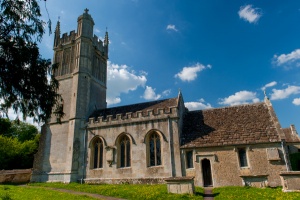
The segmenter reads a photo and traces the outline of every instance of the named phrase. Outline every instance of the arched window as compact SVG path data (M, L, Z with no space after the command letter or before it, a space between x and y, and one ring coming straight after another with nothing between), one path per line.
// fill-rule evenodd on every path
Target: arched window
M161 145L160 136L155 132L154 132L150 134L149 139L149 162L150 166L154 166L161 165Z
M93 148L94 162L94 168L103 168L103 141L99 138L95 139L95 140L93 144Z
M120 144L120 167L130 167L131 165L131 158L130 151L131 153L130 139L125 135L124 135L120 138L119 142L120 140L119 146Z

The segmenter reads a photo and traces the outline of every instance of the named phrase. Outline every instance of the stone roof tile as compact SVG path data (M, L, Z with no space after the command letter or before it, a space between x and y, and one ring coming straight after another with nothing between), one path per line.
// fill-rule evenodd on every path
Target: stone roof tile
M300 141L299 135L297 133L293 133L292 129L290 128L284 128L282 129L284 133L286 138L286 142L290 143L297 142L299 143Z
M187 112L184 118L183 130L181 142L183 148L192 147L197 147L220 146L225 145L248 144L271 142L277 142L281 140L275 126L269 113L268 106L264 103L254 103L256 104L251 104L221 108Z
M141 103L116 107L109 108L96 110L91 114L89 118L95 118L95 119L101 116L105 118L109 115L113 115L113 119L118 114L120 114L125 117L126 113L135 113L138 111L142 111L143 115L147 115L147 110L154 110L154 113L156 113L158 109L168 109L172 107L177 107L178 103L178 98L172 98L168 99L154 101Z

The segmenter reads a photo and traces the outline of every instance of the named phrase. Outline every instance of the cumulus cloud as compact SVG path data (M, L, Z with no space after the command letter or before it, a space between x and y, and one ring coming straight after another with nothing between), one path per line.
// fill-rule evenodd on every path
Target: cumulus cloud
M259 99L257 97L255 92L246 91L244 90L245 91L240 91L235 93L234 95L230 95L230 96L223 99L222 98L219 104L226 105L234 105L247 104L252 102L254 103L259 102Z
M156 100L160 98L161 96L160 94L156 94L155 91L156 89L149 86L146 86L146 88L144 92L144 95L142 97L147 100Z
M108 85L107 92L107 101L108 105L111 105L116 104L121 102L121 98L120 97L121 93L128 93L129 91L133 91L137 89L139 87L144 87L146 82L147 82L146 74L145 72L141 72L138 74L134 71L130 69L127 65L122 65L114 64L109 61L108 61L107 84Z
M276 89L272 89L271 100L275 100L288 98L291 95L295 94L299 94L300 92L300 86L289 86L286 88L281 90Z
M253 8L253 6L251 5L247 5L240 7L240 10L238 12L239 17L244 20L249 22L250 23L256 23L258 21L262 14L261 13L259 8Z
M277 83L276 81L273 81L269 83L262 87L261 90L264 90L262 91L266 90L266 88L272 87L278 84Z
M178 78L182 80L183 81L187 81L189 82L195 80L197 77L197 73L202 71L203 70L209 68L209 69L213 66L209 65L205 66L199 63L194 64L196 65L184 67L181 72L180 72L175 75L175 78Z
M169 96L171 92L171 90L166 90L161 93L162 94L158 94L154 91L157 89L150 87L152 86L146 86L143 96L140 96L146 100L157 100L163 97Z
M299 106L300 104L300 98L295 98L292 103L297 106Z
M196 110L200 110L205 109L212 108L211 104L207 103L204 102L206 101L202 98L197 101L195 102L186 102L185 105L190 111Z
M170 24L168 25L167 25L166 29L168 30L177 31L175 32L179 31L177 30L175 25Z
M273 63L278 66L283 66L287 68L293 67L294 66L299 67L300 65L300 49L297 49L291 52L292 53L278 55L274 55L273 59Z

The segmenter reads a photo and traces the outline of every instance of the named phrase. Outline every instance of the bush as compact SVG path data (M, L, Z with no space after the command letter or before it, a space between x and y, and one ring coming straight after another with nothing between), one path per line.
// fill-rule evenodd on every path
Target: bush
M33 164L34 155L38 149L38 145L39 135L35 135L37 136L32 140L28 140L24 142L19 141L17 138L1 136L0 134L0 163L1 169L9 170L12 169L23 169L32 168Z

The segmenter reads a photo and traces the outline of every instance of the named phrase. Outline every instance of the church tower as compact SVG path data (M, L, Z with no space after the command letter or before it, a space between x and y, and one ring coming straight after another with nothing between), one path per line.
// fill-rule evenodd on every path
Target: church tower
M69 35L65 33L60 37L60 22L58 22L55 30L54 41L54 55L53 62L59 66L53 72L56 78L59 82L59 88L58 93L62 95L61 107L66 115L59 121L54 114L46 125L43 126L39 150L35 157L34 169L32 177L32 181L44 182L47 181L57 181L66 182L77 181L84 173L84 162L86 150L85 143L85 139L86 123L89 116L95 109L101 109L106 108L107 70L108 48L108 35L107 31L103 42L97 36L93 35L94 21L86 8L84 13L78 17L77 32L71 31Z

